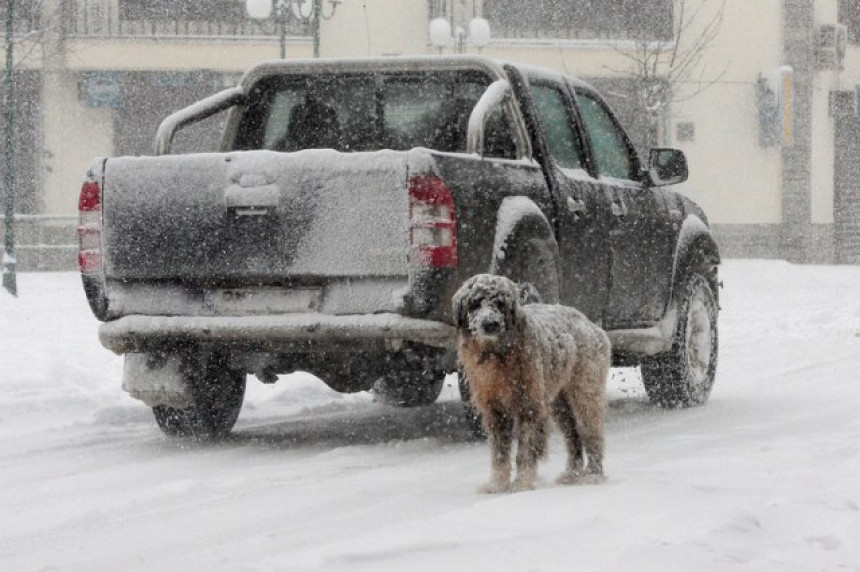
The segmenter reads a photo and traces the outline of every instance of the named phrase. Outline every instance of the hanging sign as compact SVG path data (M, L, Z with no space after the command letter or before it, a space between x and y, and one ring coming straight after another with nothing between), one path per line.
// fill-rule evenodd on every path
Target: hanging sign
M120 108L123 104L123 95L122 90L124 77L122 73L98 71L99 72L88 72L83 75L83 87L85 103L87 107L97 107Z

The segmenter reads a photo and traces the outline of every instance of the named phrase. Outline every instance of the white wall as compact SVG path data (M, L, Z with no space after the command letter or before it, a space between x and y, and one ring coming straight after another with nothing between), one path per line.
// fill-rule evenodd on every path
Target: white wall
M847 51L844 69L840 74L840 80L843 89L853 89L855 85L860 85L860 46L849 46Z
M686 151L690 168L690 179L681 190L702 206L712 223L753 224L768 224L781 222L781 151L779 147L763 148L758 145L757 117L754 86L746 81L735 84L720 84L699 95L696 99L677 107L669 126L673 136L680 122L692 122L695 127L695 141L691 143L670 143Z
M692 176L684 191L702 205L712 222L741 224L764 223L779 223L781 219L781 153L779 147L763 148L758 142L758 115L755 83L760 73L782 65L782 25L781 2L777 0L757 0L753 2L730 0L726 4L723 21L719 34L708 49L702 61L700 76L692 77L679 93L680 99L692 97L675 105L670 122L670 140L688 154ZM675 130L679 122L692 122L695 126L696 141L692 143L674 142ZM698 34L695 26L687 36L687 42L696 40ZM715 8L717 3L711 0L710 7Z
M188 71L194 70L243 71L260 60L279 58L279 45L277 40L245 40L219 39L215 42L197 39L183 40L172 38L161 38L157 41L141 38L115 38L99 39L77 38L66 42L65 67L70 70L114 70L118 71L155 70ZM312 44L309 39L290 38L287 44L287 58L292 59L312 57Z
M43 107L44 153L45 214L73 214L77 212L77 201L87 168L95 156L109 156L113 151L113 110L106 108L87 108L78 99L78 84L69 74L49 72L44 74Z
M366 1L346 0L339 5L334 18L323 21L321 28L321 57L361 57L391 55L420 54L429 52L428 40L429 36L428 10L426 0L372 0Z

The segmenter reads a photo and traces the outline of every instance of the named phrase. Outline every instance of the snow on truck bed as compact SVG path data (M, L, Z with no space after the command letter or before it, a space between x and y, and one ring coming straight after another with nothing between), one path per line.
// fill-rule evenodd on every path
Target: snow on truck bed
M97 322L90 316L75 274L20 274L18 300L0 291L0 548L0 570L375 570L815 570L860 569L860 420L860 297L860 267L793 266L781 261L730 261L723 268L720 364L712 399L702 408L670 412L648 406L635 371L613 371L607 431L606 485L562 488L551 483L564 464L561 440L554 435L537 491L486 497L474 491L488 475L487 444L471 441L461 419L455 380L452 376L439 403L427 408L400 411L376 404L368 394L338 395L307 374L286 375L276 386L263 386L250 377L247 400L233 438L215 445L169 440L161 435L146 408L120 391L122 360L97 344Z

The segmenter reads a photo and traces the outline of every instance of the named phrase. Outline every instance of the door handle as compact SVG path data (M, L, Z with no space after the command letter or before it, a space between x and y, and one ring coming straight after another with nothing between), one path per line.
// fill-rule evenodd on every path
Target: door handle
M567 207L569 212L573 214L575 219L579 218L585 214L587 210L585 202L574 198L569 196L567 199Z
M628 209L626 205L622 199L617 202L613 202L611 206L611 211L614 216L622 220L628 213Z

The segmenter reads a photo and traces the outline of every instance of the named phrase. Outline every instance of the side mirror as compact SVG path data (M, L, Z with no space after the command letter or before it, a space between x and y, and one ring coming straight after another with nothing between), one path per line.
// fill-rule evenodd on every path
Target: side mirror
M683 152L677 149L661 148L650 150L648 171L653 185L657 187L681 183L687 180L689 173L686 158Z

